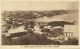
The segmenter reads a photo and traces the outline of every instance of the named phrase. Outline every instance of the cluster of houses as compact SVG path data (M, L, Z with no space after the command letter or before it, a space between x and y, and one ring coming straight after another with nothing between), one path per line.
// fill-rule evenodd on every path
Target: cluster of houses
M49 18L45 16L41 18L38 18L34 20L35 24L33 28L29 28L25 29L24 30L25 26L21 26L17 28L10 28L12 29L8 30L8 33L4 35L9 36L12 34L18 33L16 36L20 34L19 33L19 32L23 34L23 32L28 32L29 34L28 30L30 30L34 33L42 35L43 34L47 35L47 38L51 40L62 39L64 38L64 40L68 40L69 38L78 37L78 36L74 34L77 34L78 30L74 28L77 28L75 24L76 23L71 22L67 22L67 21L61 19L57 19ZM77 32L76 33L76 31L77 31Z

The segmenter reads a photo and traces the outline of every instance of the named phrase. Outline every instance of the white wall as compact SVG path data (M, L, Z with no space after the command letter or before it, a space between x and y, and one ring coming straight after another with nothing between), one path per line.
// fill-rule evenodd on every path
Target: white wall
M64 28L64 32L72 32L74 37L79 37L79 29L78 25L65 25Z

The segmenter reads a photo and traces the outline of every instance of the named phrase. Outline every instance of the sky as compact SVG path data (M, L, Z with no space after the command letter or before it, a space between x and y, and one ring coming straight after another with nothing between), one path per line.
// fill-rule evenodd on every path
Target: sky
M5 11L5 10L8 11L23 10L23 11L32 10L57 10L64 9L72 10L76 9L74 10L78 9L78 2L71 1L73 2L69 1L3 1L2 4L2 10Z
M14 11L18 10L25 11L30 11L28 10L33 11L31 10L35 11L39 11L43 10L41 11L48 10L62 10L60 9L69 10L78 10L78 2L76 1L3 1L2 4L2 10L5 11ZM64 15L62 16L56 17L55 15L54 19L63 19L69 21L71 21L76 20L77 22L78 16L78 12L73 12L71 13L70 13L65 16Z

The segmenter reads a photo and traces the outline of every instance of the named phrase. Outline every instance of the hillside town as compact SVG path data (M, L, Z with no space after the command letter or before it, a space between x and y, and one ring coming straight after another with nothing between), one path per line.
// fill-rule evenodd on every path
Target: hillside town
M69 18L70 19L64 19L67 18L70 13L71 15L71 11L67 10L53 10L49 11L45 10L47 11L4 11L2 14L2 44L5 45L78 45L78 33L77 35L78 31L78 24L76 19L73 20Z

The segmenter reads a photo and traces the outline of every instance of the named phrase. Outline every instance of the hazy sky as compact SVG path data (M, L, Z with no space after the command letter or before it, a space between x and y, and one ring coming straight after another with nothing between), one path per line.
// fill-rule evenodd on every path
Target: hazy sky
M6 2L2 2L2 9L7 11L11 10L9 11L21 10L25 11L30 10L56 10L57 9L58 10L63 9L74 10L78 10L78 2L70 1L61 1L63 2L59 1L4 1ZM57 18L62 19L69 21L77 20L78 16L78 12L76 13L72 12L74 13L70 13L64 16L65 15L57 17L55 15L54 19L59 19Z
M19 10L25 10L23 11L28 10L53 10L58 9L56 10L63 9L77 9L78 7L78 2L74 2L66 1L68 2L62 1L64 2L58 1L4 1L6 2L2 2L2 9L5 10L12 10L10 11Z

